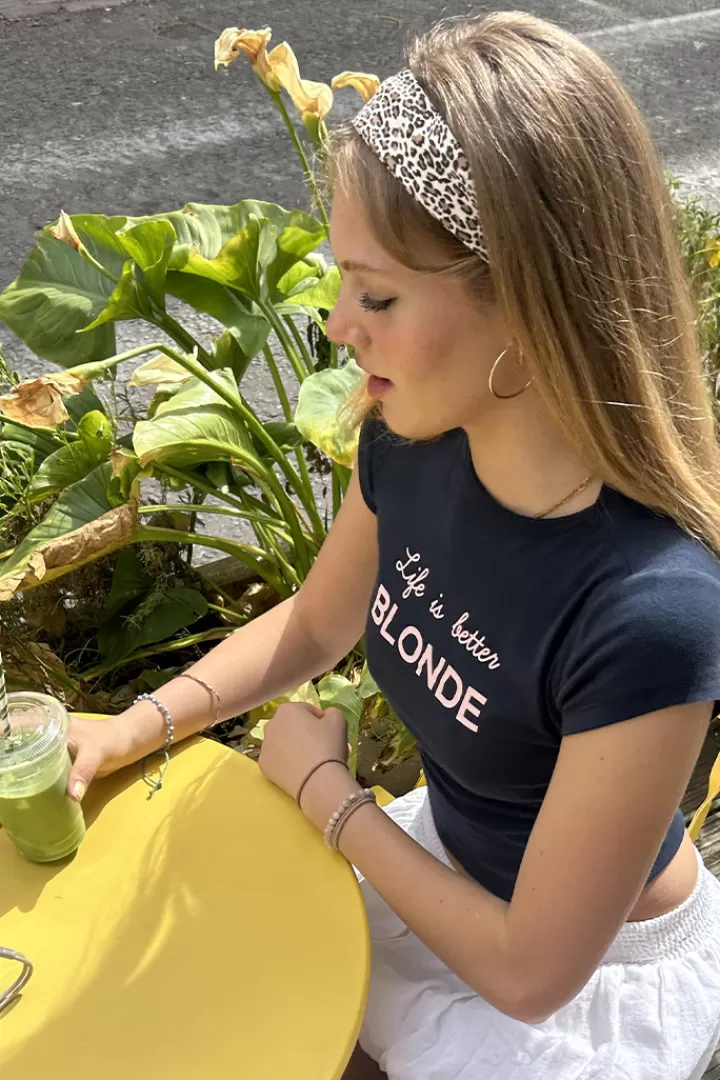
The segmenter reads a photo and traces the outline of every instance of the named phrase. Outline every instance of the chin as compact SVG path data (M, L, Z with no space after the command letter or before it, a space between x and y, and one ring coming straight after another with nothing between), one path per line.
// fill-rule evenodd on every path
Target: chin
M380 416L391 431L402 438L414 441L425 441L439 438L458 425L445 422L440 418L427 416L410 410L396 408L387 402L383 402L379 411Z

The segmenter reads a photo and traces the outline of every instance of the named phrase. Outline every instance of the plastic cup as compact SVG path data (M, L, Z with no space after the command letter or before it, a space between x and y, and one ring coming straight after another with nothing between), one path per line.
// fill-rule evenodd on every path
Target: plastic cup
M66 740L68 714L60 703L48 695L31 692L20 692L7 695L12 733L9 739L0 738L0 822L21 855L33 862L51 862L65 858L76 850L85 835L85 823L80 805L69 798L66 789L71 763Z

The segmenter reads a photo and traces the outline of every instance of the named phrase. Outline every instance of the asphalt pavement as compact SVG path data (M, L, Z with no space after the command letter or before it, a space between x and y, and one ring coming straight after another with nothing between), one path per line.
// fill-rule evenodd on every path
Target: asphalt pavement
M179 207L188 201L231 203L250 197L308 207L302 175L277 114L242 58L228 70L213 71L213 43L225 26L272 27L275 43L287 39L297 54L304 77L326 81L344 69L368 70L385 77L400 68L406 40L439 18L486 11L502 5L437 3L426 0L264 0L251 0L241 5L209 0L0 0L0 288L16 277L37 228L65 211L146 214ZM613 4L594 0L539 0L514 6L555 21L586 39L619 73L644 112L667 165L708 202L720 204L720 8L702 0L633 0ZM248 371L244 391L264 417L278 415L274 392L261 360ZM1 326L5 352L25 377L46 368ZM158 333L138 322L118 326L119 348L155 339ZM338 93L332 119L344 119L358 107L354 92ZM209 319L183 314L191 330L205 341L213 329Z

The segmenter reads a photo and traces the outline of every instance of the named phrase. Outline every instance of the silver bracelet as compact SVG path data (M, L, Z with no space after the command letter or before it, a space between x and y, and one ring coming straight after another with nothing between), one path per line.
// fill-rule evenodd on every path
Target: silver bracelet
M166 728L166 740L164 746L148 755L142 761L142 777L144 781L151 789L148 796L148 800L161 788L169 763L169 749L174 740L174 724L169 710L160 699L150 693L144 693L137 696L133 704L137 704L146 700L151 702L159 710L165 722ZM163 760L158 777L154 779L147 774L147 764L150 758L159 754L163 755Z
M324 831L324 841L327 846L337 851L341 832L348 820L359 807L367 803L376 803L376 793L371 789L363 789L347 796L339 808L332 814Z
M185 678L193 681L207 691L213 699L215 703L215 716L211 723L213 726L218 723L221 705L219 695L213 686L201 678L193 674L187 672L183 672L176 678Z

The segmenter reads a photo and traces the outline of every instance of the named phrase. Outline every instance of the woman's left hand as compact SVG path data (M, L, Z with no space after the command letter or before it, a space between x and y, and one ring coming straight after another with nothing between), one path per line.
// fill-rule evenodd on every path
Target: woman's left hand
M304 703L293 702L280 705L274 717L265 725L263 743L259 759L259 765L264 775L295 799L301 783L312 769L321 762L334 758L346 763L348 757L347 726L343 713L339 709L332 707L324 711ZM318 780L321 775L323 770L318 770Z

